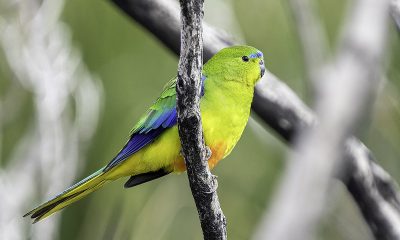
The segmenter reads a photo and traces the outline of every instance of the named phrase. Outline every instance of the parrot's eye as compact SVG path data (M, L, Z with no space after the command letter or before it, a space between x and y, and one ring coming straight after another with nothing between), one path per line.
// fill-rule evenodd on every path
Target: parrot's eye
M249 60L250 59L246 56L243 56L242 59L244 62L248 62Z

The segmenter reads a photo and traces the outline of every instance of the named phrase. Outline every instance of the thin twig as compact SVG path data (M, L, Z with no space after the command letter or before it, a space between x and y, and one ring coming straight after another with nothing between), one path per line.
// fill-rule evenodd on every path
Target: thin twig
M177 98L178 128L182 146L182 150L185 160L190 187L196 204L203 232L204 239L220 239L222 240L227 238L226 225L226 221L221 208L216 190L218 185L216 177L211 174L208 166L209 150L205 147L202 130L200 110L199 107L201 87L201 79L203 52L202 20L203 18L203 0L180 0L182 21L180 58L178 70L178 78L176 86Z

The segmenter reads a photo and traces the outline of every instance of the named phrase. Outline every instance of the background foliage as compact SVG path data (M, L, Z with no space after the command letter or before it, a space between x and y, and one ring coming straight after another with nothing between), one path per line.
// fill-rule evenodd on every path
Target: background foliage
M103 109L97 131L81 164L80 179L107 163L126 141L130 128L158 95L166 81L177 73L177 58L151 35L123 14L109 2L89 0L85 1L70 0L64 5L63 20L71 29L73 43L81 51L82 57L89 70L100 78L104 89ZM63 211L59 239L201 239L201 231L197 214L185 174L173 175L127 190L123 189L124 180L119 180ZM235 150L213 171L218 176L220 201L228 221L228 236L232 239L249 239L266 207L282 170L288 149L271 131L264 131L256 121L251 120ZM306 101L313 96L305 81L304 64L292 16L286 1L234 0L220 2L206 1L205 21L220 27L264 52L267 68L286 82ZM400 179L400 162L397 158L400 154L400 107L398 90L400 82L400 53L399 34L392 25L387 57L387 79L383 85L368 124L370 128L360 127L359 135L373 151L377 159L396 179ZM341 200L330 206L330 210L320 229L321 239L370 239L369 233L358 212L341 183L335 182ZM28 128L32 120L32 105L29 93L11 84L12 75L2 55L0 55L0 99L10 90L20 92L22 111L17 120L8 125L3 134L0 164L4 166L13 147L24 129ZM335 49L335 43L339 39L340 25L348 7L348 1L316 0L323 23L327 30L331 48ZM227 13L234 13L232 21L220 18ZM38 224L45 224L50 218Z

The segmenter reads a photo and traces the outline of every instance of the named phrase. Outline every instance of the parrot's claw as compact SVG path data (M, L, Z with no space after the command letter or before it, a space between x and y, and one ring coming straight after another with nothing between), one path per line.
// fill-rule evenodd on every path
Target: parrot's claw
M206 153L206 157L205 158L207 162L210 158L212 154L212 152L210 148L206 145L205 147Z
M205 159L207 162L210 158L212 154L212 153L211 149L207 146L205 146L206 156L205 154ZM181 148L180 153L179 151L180 156L184 157L184 155L182 150Z

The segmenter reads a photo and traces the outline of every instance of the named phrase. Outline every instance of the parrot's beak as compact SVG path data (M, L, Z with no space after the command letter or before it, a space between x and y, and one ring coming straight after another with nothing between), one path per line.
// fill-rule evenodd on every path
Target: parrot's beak
M261 59L259 63L261 72L261 76L262 78L265 73L265 69L266 71L265 67L263 59L262 61Z

